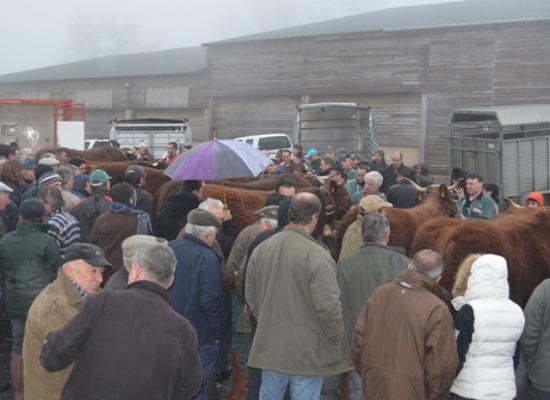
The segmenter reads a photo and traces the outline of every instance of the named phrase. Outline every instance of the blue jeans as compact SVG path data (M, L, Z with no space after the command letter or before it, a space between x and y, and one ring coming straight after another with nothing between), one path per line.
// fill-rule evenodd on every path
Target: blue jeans
M299 376L288 375L268 370L262 370L262 382L260 390L260 400L282 400L284 396L287 385L290 384L290 395L292 400L319 400L324 379L323 377Z
M12 352L19 356L22 356L22 351L24 335L25 330L26 318L13 318L10 320L12 331Z
M203 374L202 378L202 382L199 394L194 398L204 400L209 377L213 369L217 359L220 351L221 343L217 341L208 345L199 346L198 350Z

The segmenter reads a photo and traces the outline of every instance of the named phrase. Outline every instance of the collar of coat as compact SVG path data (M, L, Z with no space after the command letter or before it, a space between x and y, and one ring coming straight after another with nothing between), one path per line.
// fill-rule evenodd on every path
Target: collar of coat
M368 243L364 243L361 247L361 249L369 247L374 247L381 248L385 250L395 252L400 254L405 255L405 249L401 247L386 245L376 244L378 243L366 242Z
M307 238L313 242L321 247L323 247L323 246L304 230L300 228L295 226L288 225L284 227L283 232L288 231L290 231L295 232Z
M46 233L48 228L47 226L41 223L28 220L22 220L20 221L19 221L16 227L16 231L19 233L24 234L32 232L39 232Z
M436 280L420 273L410 269L407 269L396 279L395 283L406 288L414 290L425 290L429 291L433 293L439 289L435 287L438 286Z
M162 298L167 302L169 302L169 295L167 290L158 284L154 282L145 280L141 280L131 283L127 288L127 290L141 289L146 290L152 292L156 294Z
M56 286L60 289L59 290L66 294L69 304L74 305L85 302L84 300L80 295L77 289L74 284L64 273L61 267L58 272L58 275L56 279L52 284Z
M213 246L208 245L207 243L198 237L193 235L189 234L186 233L183 238L183 240L189 241L195 244L197 244L210 250L215 253L217 257L220 258L219 254L214 250Z

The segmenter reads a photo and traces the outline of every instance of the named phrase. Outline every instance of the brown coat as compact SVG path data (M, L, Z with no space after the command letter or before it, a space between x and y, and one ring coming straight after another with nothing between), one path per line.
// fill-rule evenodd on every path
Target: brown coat
M363 381L363 399L439 399L451 386L455 377L458 362L452 318L446 305L424 286L435 286L435 281L412 270L406 270L396 281L377 288L359 314L353 336L352 348L354 363Z
M25 398L29 400L58 400L68 377L73 369L73 364L60 371L50 373L43 368L39 361L39 357L47 334L52 331L62 328L68 321L74 317L84 304L84 300L79 295L75 287L60 269L56 280L44 289L33 303L29 311L25 331L23 353Z

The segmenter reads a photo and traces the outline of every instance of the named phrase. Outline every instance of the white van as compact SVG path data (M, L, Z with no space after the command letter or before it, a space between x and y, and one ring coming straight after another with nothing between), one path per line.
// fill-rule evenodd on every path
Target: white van
M288 135L283 133L270 133L272 134L267 134L239 137L234 140L242 141L248 143L259 149L268 151L270 156L274 156L279 152L277 151L285 149L292 150L293 145Z

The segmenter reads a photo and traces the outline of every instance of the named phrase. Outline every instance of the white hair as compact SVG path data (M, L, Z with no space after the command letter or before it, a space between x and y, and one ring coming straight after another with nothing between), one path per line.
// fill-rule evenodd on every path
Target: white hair
M223 202L217 199L211 198L207 198L207 199L200 203L198 209L203 209L209 211L209 208L214 208L223 209L225 208Z
M187 223L184 229L185 233L198 237L202 237L206 236L211 233L212 233L216 234L217 230L217 228L212 226L202 226L196 225L189 223Z
M365 181L370 181L374 183L379 189L382 185L383 181L383 177L379 172L375 171L369 171L365 176Z
M278 220L269 218L261 218L260 221L260 223L264 222L270 225L272 229L276 229L278 226Z

